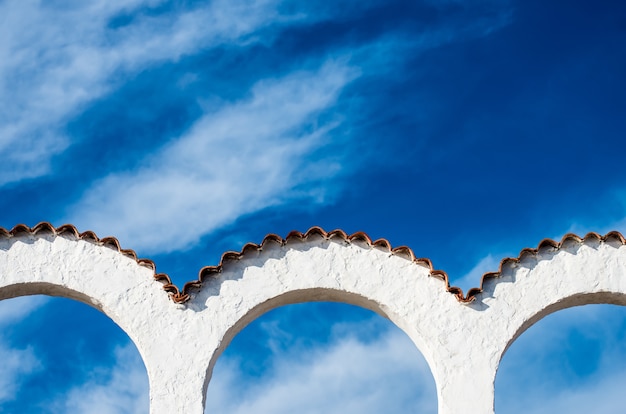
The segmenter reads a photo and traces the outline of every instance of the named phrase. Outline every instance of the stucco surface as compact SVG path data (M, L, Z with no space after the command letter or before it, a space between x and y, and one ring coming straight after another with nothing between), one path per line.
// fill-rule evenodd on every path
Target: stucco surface
M481 290L470 303L464 303L448 291L446 283L433 275L428 266L370 243L315 235L286 243L269 243L261 249L249 249L235 260L226 260L216 274L191 291L191 298L183 304L173 302L154 276L154 269L96 239L84 239L67 234L20 232L12 234L5 231L0 236L0 299L33 294L63 296L79 300L105 313L123 329L135 343L148 369L151 413L203 413L204 397L213 366L232 338L252 320L275 307L298 302L329 300L344 302L368 308L388 318L408 335L425 357L433 373L438 393L439 413L494 413L494 377L504 352L523 331L547 314L563 308L590 303L626 303L626 247L621 236L608 237L566 238L560 243L543 243L539 249L525 252L518 258L504 262L496 277L486 278Z

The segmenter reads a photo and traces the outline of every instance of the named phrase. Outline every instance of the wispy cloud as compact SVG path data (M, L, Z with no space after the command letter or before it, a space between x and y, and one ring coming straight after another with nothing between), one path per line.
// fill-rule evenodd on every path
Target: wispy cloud
M63 219L106 235L113 234L124 243L149 254L164 253L191 247L203 236L234 221L241 216L290 201L313 203L325 200L325 195L342 184L330 188L323 185L325 178L336 178L339 171L362 167L361 163L383 157L379 145L365 146L365 138L349 135L354 107L341 112L348 127L335 135L333 128L344 119L321 116L336 104L343 88L362 74L369 76L403 76L400 62L408 55L414 55L463 38L484 36L489 29L506 25L510 16L506 13L488 21L469 21L458 27L447 24L435 29L426 29L407 41L396 34L387 35L355 47L338 46L327 54L331 57L316 70L298 70L281 78L261 80L253 86L248 98L225 104L214 112L210 109L181 136L171 140L170 144L137 162L137 168L132 171L116 172L95 182ZM352 106L365 105L366 95L350 97ZM320 58L314 56L296 67L312 67ZM335 142L340 134L350 145L339 145ZM332 149L342 148L337 154L327 149L330 142Z
M549 414L554 413L585 414L591 412L620 413L624 410L621 396L626 385L626 373L615 373L601 372L589 379L589 383L585 386L562 390L550 395L544 395L542 399L537 399L533 393L527 393L525 398L518 398L519 409L513 410L502 410L501 413Z
M5 338L0 336L0 359L2 362L2 369L0 369L0 403L13 400L22 384L27 379L29 375L42 369L42 365L31 347L21 348L13 348L6 342ZM11 324L17 323L22 320L36 309L42 306L47 302L47 298L40 296L27 296L0 301L0 330Z
M81 226L117 236L126 243L150 252L165 252L186 247L197 241L201 236L246 214L291 199L311 202L324 196L315 190L315 183L336 172L340 166L332 159L315 159L317 149L332 142L329 134L335 120L323 121L317 116L334 104L343 87L357 75L356 71L340 61L330 61L316 71L297 72L280 79L269 79L258 82L253 88L250 97L203 116L182 136L141 162L139 170L113 174L96 183L73 208L69 220Z
M63 130L66 123L90 102L101 97L117 85L124 76L142 69L147 65L162 61L174 61L187 54L227 42L241 44L255 40L255 32L261 28L301 19L300 15L285 15L280 13L275 0L258 0L242 3L223 0L212 1L209 5L192 10L171 9L166 13L144 13L165 2L157 0L130 0L123 2L74 2L71 7L55 3L42 4L37 1L10 1L0 2L0 149L0 186L26 178L36 177L49 172L51 158L72 144ZM116 19L123 21L128 16L126 23L115 25Z
M269 372L253 384L247 383L242 377L235 360L218 361L207 395L207 413L246 413L255 412L288 413L299 412L304 414L321 412L347 414L356 413L405 412L436 413L437 401L434 381L426 363L410 340L403 333L391 331L370 342L364 342L350 336L343 337L325 347L310 349L301 349L295 354L274 354Z
M622 361L626 360L626 351L623 345L624 338L623 329L625 318L624 310L619 307L607 305L588 306L569 309L550 315L522 335L511 347L503 359L496 382L496 407L498 413L544 413L565 412L575 414L593 412L622 412L621 391L626 385L626 377Z
M111 367L90 367L91 377L84 383L75 387L56 401L51 402L52 412L77 413L111 414L134 413L149 413L149 391L147 374L142 361L134 345L130 343L124 346L117 348L115 352L116 358L115 364Z
M467 273L460 278L451 280L450 283L461 288L465 291L471 288L480 286L481 280L484 273L497 271L499 268L500 259L507 257L507 255L503 255L496 257L491 254L489 254L484 257Z
M9 324L18 322L37 309L45 305L49 301L49 297L41 295L36 295L34 296L24 296L0 301L0 328Z
M75 366L76 371L82 370L80 377L85 379L81 384L71 384L70 390L66 389L67 383L58 376L51 401L50 394L38 388L37 381L49 381L60 372L51 368L48 353L41 348L42 344L36 336L28 339L29 345L16 347L9 336L0 335L0 357L2 364L0 371L0 410L18 406L26 395L31 399L28 404L28 409L49 412L86 413L147 413L149 406L147 373L135 345L128 341L115 349L115 362L110 366ZM44 296L27 296L0 301L0 328L4 333L9 325L25 324L29 322L28 316L48 303L51 298ZM35 398L30 395L32 391L31 387L39 389L39 395ZM84 342L76 345L75 351L81 353L80 348L84 346ZM24 334L18 330L10 335L18 337ZM74 356L72 360L79 361L84 360L81 356ZM52 374L46 372L50 366Z
M582 236L590 232L595 232L599 233L603 235L611 231L617 231L623 234L626 234L626 217L620 220L614 221L607 225L596 226L587 224L577 223L572 224L565 233L573 233Z
M2 362L2 368L0 371L0 403L14 399L18 390L28 375L41 369L41 364L31 347L20 349L12 348L0 342L0 359Z

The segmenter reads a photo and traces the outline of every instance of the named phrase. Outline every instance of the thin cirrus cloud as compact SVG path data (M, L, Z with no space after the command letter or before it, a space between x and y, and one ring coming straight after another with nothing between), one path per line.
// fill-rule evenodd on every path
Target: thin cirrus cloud
M626 385L626 375L624 370L626 355L624 344L623 326L626 322L626 315L621 307L610 305L588 305L559 311L538 322L516 340L503 357L496 380L496 412L504 414L525 413L541 414L545 413L564 412L575 414L593 412L617 413L623 411L622 391Z
M501 393L500 398L496 400L497 412L503 414L543 414L558 413L585 414L591 412L614 413L623 412L623 401L619 398L626 384L626 374L622 372L616 372L605 367L593 374L584 385L571 387L561 386L549 393L542 390L540 386L523 388L517 392ZM536 378L542 378L542 372L535 372Z
M51 411L57 412L72 413L110 414L119 413L135 413L140 414L149 412L149 390L147 373L137 350L131 342L114 349L115 361L114 365L94 369L92 366L90 371L95 372L84 383L79 384L57 397L50 405Z
M287 413L339 413L408 412L435 413L437 409L437 399L434 381L425 360L406 335L399 331L388 330L372 341L363 341L351 335L344 336L324 346L311 348L299 354L275 353L272 357L269 372L255 379L254 383L243 377L236 360L229 359L219 361L208 389L206 413L229 413L233 414L256 412Z
M322 199L325 195L316 188L316 183L336 173L340 167L336 159L316 155L317 150L332 143L331 131L336 124L336 119L322 120L320 114L334 105L343 88L358 75L358 71L341 61L333 59L314 71L300 71L278 79L267 79L257 83L248 98L223 107L202 117L182 136L146 157L135 171L114 173L93 184L70 210L68 221L109 234L115 234L120 240L146 252L161 253L189 247L202 236L248 213L292 199L314 201Z
M2 361L2 370L0 370L0 404L15 398L16 393L29 375L42 369L41 363L34 353L33 349L29 347L22 349L13 348L4 343L4 338L0 337L0 357Z
M587 386L579 388L560 390L549 396L542 398L537 398L537 394L530 393L526 394L535 398L519 398L518 401L524 401L524 405L517 410L501 410L503 414L521 413L528 414L545 414L558 413L585 414L590 412L613 413L619 413L623 411L623 399L616 397L622 394L626 383L626 373L600 372L592 378Z
M485 273L498 271L500 260L490 253L488 255L479 260L474 267L465 274L459 278L451 278L451 283L461 288L465 292L474 287L479 287L481 283L482 277ZM502 259L508 255L502 255Z
M37 1L8 1L0 3L0 142L0 186L50 173L50 159L71 145L70 138L64 134L63 127L88 104L110 92L123 78L155 63L166 61L175 61L183 56L220 44L245 44L263 38L255 32L263 28L306 19L300 14L288 15L279 13L277 0L258 0L246 3L245 7L238 3L219 0L194 10L173 10L159 14L141 12L163 6L164 1L131 0L123 2L76 2L69 7L53 4L40 5ZM128 21L120 25L112 24L127 17Z
M404 334L394 329L387 329L373 340L365 341L348 332L360 330L351 324L337 325L340 334L324 345L287 352L279 346L274 348L265 372L259 376L248 377L241 371L242 362L226 354L217 362L207 394L206 413L225 413L270 412L277 413L304 412L354 413L377 412L436 412L437 398L431 373L423 357ZM621 390L626 384L626 376L623 371L624 349L619 327L624 323L624 311L614 306L586 306L566 310L550 316L532 327L515 342L503 359L496 383L496 412L505 414L522 413L559 413L622 412ZM603 347L595 349L592 357L571 345L575 335L583 335L589 343L604 343ZM578 365L585 359L596 360L587 368L589 372L567 365Z
M149 411L149 390L147 373L138 351L133 343L129 341L121 343L112 350L114 362L110 365L86 365L79 363L85 359L80 349L86 344L76 344L76 354L69 356L75 362L68 377L75 375L79 379L68 385L63 378L58 378L54 387L37 387L36 382L51 381L46 372L54 362L37 338L30 338L28 346L17 346L12 342L13 336L19 337L23 334L19 328L34 313L51 302L48 297L36 295L13 298L9 300L0 301L0 328L4 332L0 337L0 357L3 363L0 373L0 406L20 407L24 412L34 412L95 413L99 414L128 412L141 413Z
M43 369L42 364L32 347L20 348L12 347L4 336L0 334L0 358L3 362L0 372L0 404L14 399L23 382L27 379L29 375L38 372ZM30 296L28 297L22 297L9 300L0 301L0 328L4 332L6 327L19 322L25 318L36 309L43 306L48 299L40 296Z
M252 88L247 98L222 105L213 112L208 111L181 136L171 140L169 144L146 155L132 171L115 172L93 183L69 209L63 220L105 234L113 234L126 244L147 254L167 253L191 247L203 236L233 222L240 217L263 209L292 201L317 204L342 185L327 185L329 179L335 179L343 169L358 168L363 160L372 158L371 149L365 149L347 165L345 157L351 146L341 144L340 139L356 140L344 129L335 135L335 129L344 120L348 130L351 119L341 119L340 115L327 118L346 86L363 74L389 76L390 67L400 67L404 54L414 54L468 37L479 37L508 23L509 15L504 14L488 21L470 22L455 28L446 25L439 29L428 29L409 40L390 35L348 50L342 47L333 50L332 56L316 70L298 70L280 78L259 80ZM363 97L351 96L351 101L361 105ZM311 58L305 67L310 67L315 58ZM351 117L348 109L341 114Z

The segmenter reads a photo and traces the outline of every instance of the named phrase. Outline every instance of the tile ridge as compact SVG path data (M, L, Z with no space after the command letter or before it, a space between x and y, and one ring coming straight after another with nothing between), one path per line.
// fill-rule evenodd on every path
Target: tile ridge
M132 259L139 265L148 268L152 270L154 279L163 283L163 289L168 292L175 302L181 303L181 295L177 286L173 284L170 277L164 273L157 273L156 268L156 264L151 259L143 258L139 258L134 250L121 248L118 238L112 237L99 238L92 230L81 232L73 224L66 224L56 227L49 222L41 222L31 227L24 224L17 224L10 231L0 226L0 238L10 238L17 237L23 234L35 236L45 234L51 234L54 236L69 236L79 240L84 240L99 245L111 248Z
M588 232L585 236L581 237L573 233L567 233L558 242L552 239L548 238L541 240L536 248L523 248L520 252L517 257L508 257L501 260L497 271L491 272L487 272L482 275L479 287L470 288L465 297L459 298L460 302L468 303L472 302L478 294L482 293L484 285L487 281L499 279L506 267L518 265L525 257L536 257L543 250L548 249L558 251L567 243L576 243L581 245L588 241L593 240L602 243L612 239L617 241L622 245L626 245L626 239L619 231L610 231L604 235L594 232Z
M245 244L239 252L233 251L228 251L222 254L218 265L206 266L200 270L197 279L184 284L180 295L181 303L189 299L191 289L201 288L203 281L208 277L221 273L224 263L228 261L242 259L249 251L262 251L263 247L270 242L284 246L294 239L305 241L313 234L328 239L339 238L348 243L355 241L363 241L372 248L382 248L394 255L406 258L414 263L427 267L430 275L444 282L446 291L454 295L459 302L465 304L472 303L479 294L483 292L485 282L499 278L506 266L519 263L524 257L535 256L547 248L558 250L566 243L573 242L581 244L592 239L602 242L612 239L619 241L622 245L626 245L626 238L617 231L611 231L603 236L595 232L589 232L583 237L571 233L565 234L559 242L548 238L541 240L536 248L524 248L517 257L508 257L501 260L497 271L484 273L481 278L480 285L469 289L465 295L460 287L450 285L448 274L444 270L435 269L430 259L417 257L411 248L404 246L393 247L387 239L372 240L366 233L361 231L348 235L345 231L338 229L327 232L320 227L314 225L304 233L297 231L291 231L284 239L275 234L267 234L260 244L250 243Z
M50 222L40 222L32 228L19 223L10 230L0 227L0 238L10 238L25 234L36 236L40 234L51 234L55 236L69 236L111 248L134 260L141 266L149 268L153 271L153 278L163 284L163 288L175 303L181 304L187 302L191 297L190 290L201 288L205 279L213 277L222 272L225 262L240 260L253 251L262 251L265 246L272 243L283 247L296 240L305 242L312 236L322 237L327 240L340 239L347 243L362 242L373 248L383 249L396 256L402 257L429 270L429 275L444 282L446 291L454 295L460 303L468 304L474 301L479 294L483 292L485 283L500 278L506 267L516 265L526 257L531 256L535 257L544 249L560 250L565 244L571 242L582 244L590 240L605 242L610 239L616 240L626 246L626 238L620 233L616 231L609 232L603 236L594 232L587 233L584 238L572 233L565 234L559 242L548 238L541 240L536 248L523 248L517 257L508 257L501 260L497 271L483 273L479 287L470 288L465 295L460 287L450 285L448 274L442 270L435 269L430 259L417 257L411 248L404 246L393 247L387 239L372 240L366 233L361 231L349 234L339 228L328 232L317 226L309 228L306 232L292 231L284 238L272 233L266 235L260 244L247 243L238 251L227 251L223 253L217 265L205 266L200 269L197 279L186 282L181 289L173 283L169 275L162 273L157 273L155 261L138 257L134 250L121 248L118 240L114 237L99 238L93 231L80 232L73 224L65 224L55 228Z
M337 238L349 243L356 241L365 242L369 247L387 250L390 254L403 257L419 265L427 267L429 271L429 275L443 281L447 291L453 294L460 302L471 302L473 298L466 300L461 289L454 286L450 286L448 276L445 271L434 268L430 259L426 258L417 258L412 249L406 246L399 246L394 248L388 240L382 238L373 240L364 232L360 231L349 234L339 228L328 232L317 226L313 226L303 233L299 231L292 231L284 238L272 233L266 235L260 244L252 243L245 244L239 252L231 251L223 253L218 264L201 268L197 279L184 283L180 296L183 302L189 299L191 289L200 289L205 279L221 273L224 264L228 261L241 260L249 251L262 251L267 244L274 243L283 246L289 244L292 240L305 241L312 236L318 236L328 240Z

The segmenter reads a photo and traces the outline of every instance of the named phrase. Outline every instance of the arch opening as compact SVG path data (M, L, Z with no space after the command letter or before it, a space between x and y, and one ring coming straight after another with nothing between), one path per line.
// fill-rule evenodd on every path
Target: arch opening
M104 314L94 308L76 300L59 297L37 295L33 296L21 296L0 301L0 352L5 362L0 370L0 412L36 413L57 412L94 412L95 407L102 412L122 413L126 412L149 413L149 392L147 371L136 347L123 330Z
M552 413L557 412L580 413L592 412L613 413L623 411L622 391L626 386L626 309L624 303L624 295L602 293L593 295L578 295L548 307L521 328L501 361L496 378L495 391L495 406L497 414L528 413Z
M359 306L327 301L329 297L319 297L326 301L284 304L257 314L247 326L238 332L217 363L206 396L205 413L282 412L372 413L387 412L437 413L437 396L434 378L426 361L418 349L404 332L387 319L371 311L372 305L363 303Z

